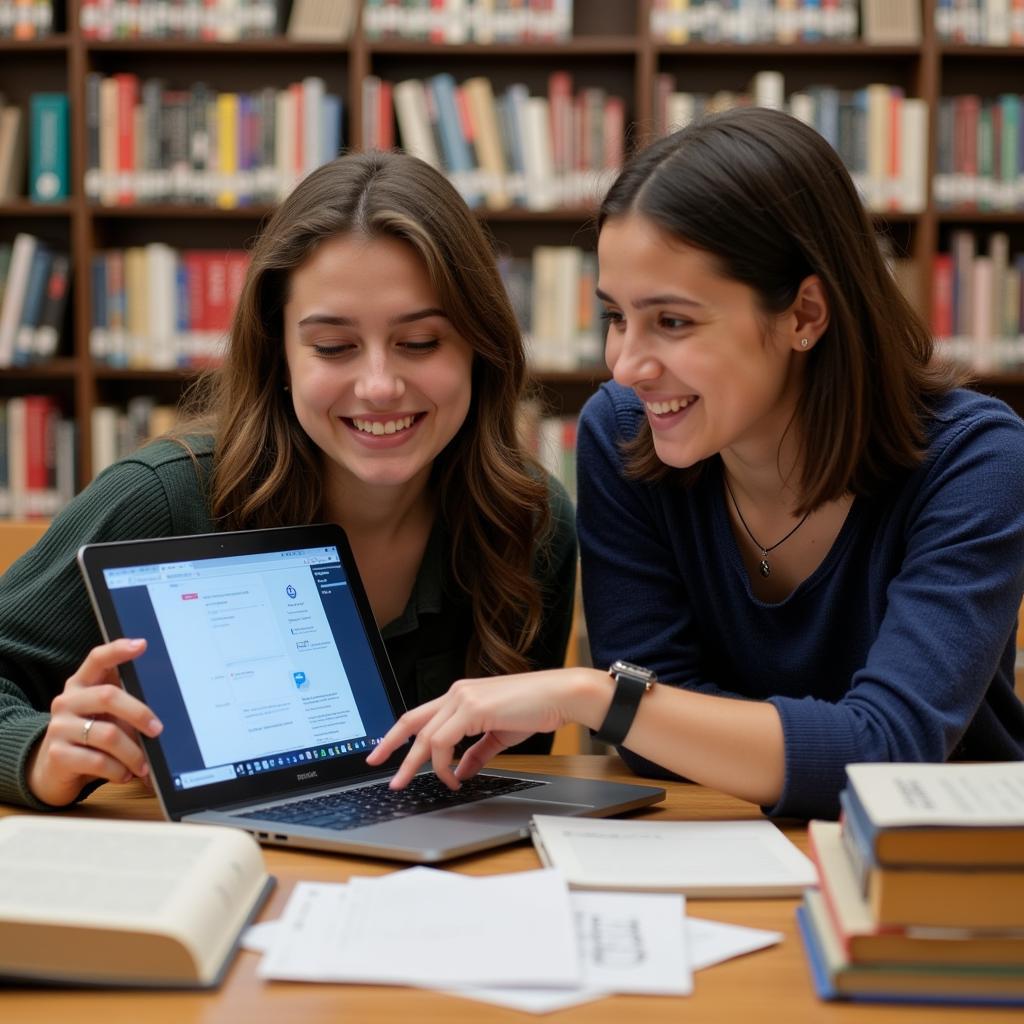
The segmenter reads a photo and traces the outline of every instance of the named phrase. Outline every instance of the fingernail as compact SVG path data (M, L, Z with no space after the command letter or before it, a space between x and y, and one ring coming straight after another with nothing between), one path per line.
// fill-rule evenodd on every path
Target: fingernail
M162 724L157 718L152 718L147 725L147 731L150 736L155 736L160 734L163 728Z
M145 777L149 772L149 768L148 764L144 762L138 770L137 769L136 775L140 778Z
M145 643L145 639L136 638L128 640L128 645L133 649L138 649L142 647Z

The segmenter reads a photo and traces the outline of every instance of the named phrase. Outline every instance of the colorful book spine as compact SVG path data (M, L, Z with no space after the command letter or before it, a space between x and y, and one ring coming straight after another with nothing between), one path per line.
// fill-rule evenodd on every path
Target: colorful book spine
M29 195L33 201L41 203L61 202L67 199L70 193L68 96L65 92L33 93L29 102Z

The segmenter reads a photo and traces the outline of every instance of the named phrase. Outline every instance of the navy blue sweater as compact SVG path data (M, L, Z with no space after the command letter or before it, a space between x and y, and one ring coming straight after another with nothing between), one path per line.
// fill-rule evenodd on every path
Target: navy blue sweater
M769 815L836 817L846 763L861 761L1015 760L1024 757L1024 707L1013 691L1017 613L1024 588L1024 422L999 401L960 389L936 402L925 461L882 495L856 498L833 547L816 571L779 604L760 601L752 592L724 501L720 459L712 458L696 484L686 490L673 478L651 484L624 479L619 442L634 436L645 413L631 390L607 383L586 403L578 431L578 522L586 619L595 665L604 666L621 657L654 669L661 681L711 694L771 701L781 718L785 744L784 792ZM622 756L641 774L667 774L625 749Z

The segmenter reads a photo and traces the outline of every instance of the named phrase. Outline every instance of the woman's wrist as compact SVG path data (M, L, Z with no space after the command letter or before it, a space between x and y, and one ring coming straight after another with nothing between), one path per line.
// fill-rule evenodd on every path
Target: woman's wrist
M615 687L614 681L608 673L595 668L578 667L568 670L569 675L565 703L566 712L569 720L583 725L592 730L598 729L605 718L611 703Z

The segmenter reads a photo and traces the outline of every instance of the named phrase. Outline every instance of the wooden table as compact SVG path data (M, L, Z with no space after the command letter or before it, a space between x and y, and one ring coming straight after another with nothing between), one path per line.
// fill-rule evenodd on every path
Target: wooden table
M268 1021L337 1024L460 1024L469 1022L530 1020L532 1015L426 991L402 988L265 982L256 977L257 955L241 952L221 989L212 993L125 992L0 989L0 1019L6 1024L69 1022L76 1024L232 1024ZM796 899L691 901L687 910L694 916L780 931L786 936L780 945L697 972L694 995L686 998L614 996L544 1017L573 1024L630 1024L634 1021L741 1024L779 1021L788 1024L859 1024L863 1022L910 1024L1022 1023L1020 1010L821 1003L814 997L795 921ZM267 847L264 852L279 884L260 919L278 918L296 880L343 881L354 875L379 875L403 866L359 858ZM759 809L720 793L687 784L667 784L667 800L644 814L667 820L759 818ZM616 757L578 755L559 757L507 757L496 763L505 769L542 771L629 781L635 779ZM159 817L156 801L137 786L102 788L73 813L136 819ZM449 865L450 869L470 874L488 874L537 868L540 862L527 842L498 851L464 858ZM783 829L800 848L806 849L806 829L798 823L782 823ZM15 813L15 809L0 807L0 813Z

